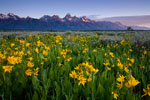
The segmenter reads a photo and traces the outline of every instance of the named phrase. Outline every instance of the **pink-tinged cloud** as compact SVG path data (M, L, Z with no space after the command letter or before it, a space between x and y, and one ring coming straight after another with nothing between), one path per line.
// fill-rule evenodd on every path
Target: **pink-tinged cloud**
M90 17L89 15L89 18L99 21L109 21L116 22L120 22L125 25L130 26L139 26L150 27L150 15L135 16L123 16L113 17L99 18L101 17L97 15L93 16L95 15L91 15Z

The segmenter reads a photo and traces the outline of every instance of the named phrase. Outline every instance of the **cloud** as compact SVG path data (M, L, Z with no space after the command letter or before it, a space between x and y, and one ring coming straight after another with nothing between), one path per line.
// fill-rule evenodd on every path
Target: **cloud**
M150 15L144 15L140 16L124 16L114 17L102 18L98 20L101 21L109 21L116 22L120 22L125 25L132 26L139 26L150 27Z
M90 16L86 16L89 18L96 21L107 21L116 22L120 22L125 25L130 26L139 26L150 27L150 15L146 15L136 16L123 16L109 17L105 17L105 18L100 15L88 15Z
M91 18L90 19L98 21L99 20L102 18L101 15L88 15L87 18Z

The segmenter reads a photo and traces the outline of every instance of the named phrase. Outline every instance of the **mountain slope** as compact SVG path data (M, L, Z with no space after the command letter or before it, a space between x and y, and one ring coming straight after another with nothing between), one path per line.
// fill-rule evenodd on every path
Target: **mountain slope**
M96 21L89 19L85 16L81 17L72 16L69 14L67 14L64 18L60 18L58 15L48 16L50 15L45 15L42 17L38 19L29 17L23 18L11 13L10 13L6 15L2 14L0 14L0 29L15 30L123 30L127 29L127 26L123 25L120 23L116 23L108 21Z

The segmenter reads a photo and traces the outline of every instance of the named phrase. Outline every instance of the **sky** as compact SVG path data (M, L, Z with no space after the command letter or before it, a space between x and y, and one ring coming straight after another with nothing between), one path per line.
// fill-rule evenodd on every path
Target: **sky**
M105 17L124 16L129 16L146 15L150 15L150 0L0 0L0 13L6 14L10 12L20 16L22 17L31 16L29 17L39 18L43 16L44 15L52 15L56 14L60 16L60 17L64 17L67 13L70 13L71 15L82 16L89 16L94 18L95 17L101 18Z

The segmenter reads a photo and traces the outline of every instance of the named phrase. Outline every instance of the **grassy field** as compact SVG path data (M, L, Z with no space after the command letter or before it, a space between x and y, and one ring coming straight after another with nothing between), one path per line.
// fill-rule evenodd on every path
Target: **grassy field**
M101 40L116 41L114 40L121 41L124 37L126 35L133 37L132 38L131 42L133 43L137 42L142 44L145 43L149 43L150 39L150 31L57 31L59 32L55 31L52 32L48 31L0 31L0 39L2 39L2 37L12 36L15 37L21 38L27 35L34 35L45 34L49 33L47 34L62 35L66 35L64 36L69 35L73 36L78 35L82 36L93 35L98 34L99 36L103 36L105 37Z
M0 99L5 100L21 100L19 99L27 100L115 100L113 99L122 100L150 100L150 76L149 78L150 70L150 49L149 45L150 37L150 31L92 31L82 32L78 31L58 32L28 32L0 32L1 36L0 45Z

